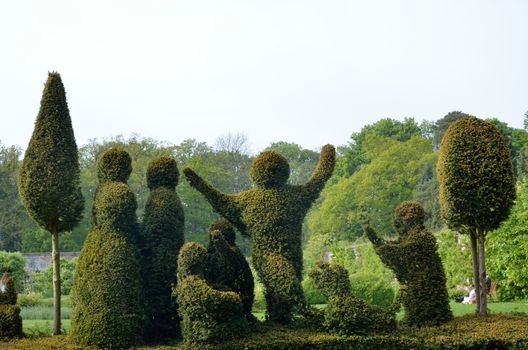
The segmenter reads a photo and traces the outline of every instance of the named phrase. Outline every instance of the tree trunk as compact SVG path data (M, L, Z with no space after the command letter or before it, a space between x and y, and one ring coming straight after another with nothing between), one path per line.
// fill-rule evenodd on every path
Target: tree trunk
M60 266L59 239L59 237L56 226L53 228L52 237L52 253L53 275L53 283L54 305L54 320L53 335L61 335L61 293Z
M480 299L479 276L479 264L477 244L477 236L475 230L471 228L470 233L471 245L473 265L473 284L475 289L476 297L476 306L477 308L476 313L480 315Z
M486 278L485 255L485 230L477 230L478 238L479 242L478 246L479 252L479 274L480 290L479 311L478 316L487 316L487 289Z

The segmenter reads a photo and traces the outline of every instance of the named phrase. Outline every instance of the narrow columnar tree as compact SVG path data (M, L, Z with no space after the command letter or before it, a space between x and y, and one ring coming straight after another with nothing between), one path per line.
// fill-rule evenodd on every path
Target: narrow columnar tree
M93 211L95 219L84 243L77 264L77 269L72 290L72 323L71 334L77 344L84 346L93 346L106 349L127 349L140 339L143 317L143 311L141 303L142 289L139 260L139 253L134 241L138 231L136 214L137 204L134 194L126 183L130 170L130 158L123 149L111 148L100 156L98 167L99 186L96 192Z
M486 121L473 117L464 117L451 124L443 137L440 149L437 170L439 185L439 195L442 217L450 229L470 235L473 259L475 288L477 293L477 313L483 316L487 315L487 292L484 243L486 235L489 231L497 228L508 216L515 197L515 178L509 149L506 141L497 127Z
M288 161L278 153L271 151L262 152L253 162L249 173L254 185L252 189L231 195L225 194L214 188L188 167L183 171L190 184L204 195L216 212L223 216L243 234L252 238L252 256L255 269L259 278L264 285L268 320L279 323L289 323L295 310L302 312L307 311L306 305L301 285L302 275L302 249L301 244L302 224L305 216L312 204L318 197L326 182L332 174L335 164L335 148L329 144L322 148L318 164L311 177L304 185L287 185L290 172Z
M84 203L79 183L80 174L79 169L78 153L63 84L59 73L50 73L45 85L39 111L32 136L27 149L20 169L18 181L21 200L30 215L41 227L50 232L52 240L53 285L54 297L54 320L53 335L61 333L60 314L60 301L61 297L60 276L59 233L73 229L81 219Z
M175 189L178 183L179 174L176 162L172 157L158 157L151 161L147 170L147 183L150 190L150 195L146 203L141 240L142 244L142 272L144 284L144 293L146 324L145 336L149 338L177 336L179 326L177 315L171 296L173 287L176 283L177 255L184 242L184 213L182 205Z

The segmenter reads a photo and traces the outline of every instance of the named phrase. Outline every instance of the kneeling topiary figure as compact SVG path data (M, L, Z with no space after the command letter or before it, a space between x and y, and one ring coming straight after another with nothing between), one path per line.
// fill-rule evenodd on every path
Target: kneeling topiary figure
M203 194L216 212L223 216L243 234L252 238L252 261L258 276L264 287L267 306L267 318L271 321L281 323L290 323L294 309L306 310L304 297L301 286L302 274L302 253L301 240L303 220L312 203L316 200L333 171L335 163L335 148L327 144L322 149L318 164L309 181L304 185L287 185L290 171L288 161L282 156L272 151L262 152L252 163L250 174L255 188L232 195L227 195L215 189L190 169L185 169L184 173L191 185Z
M315 285L327 298L328 304L324 311L324 319L323 326L327 331L341 335L360 335L372 333L379 333L388 332L395 329L396 325L394 312L384 310L376 306L367 303L351 294L351 288L348 271L340 265L322 262L318 262L316 268L311 270L309 274Z
M401 203L395 208L393 216L393 226L399 235L395 241L387 241L380 238L370 226L366 227L366 234L375 247L375 250L385 265L392 269L401 285L398 299L403 305L405 312L404 321L411 326L431 325L444 323L453 318L449 305L445 274L437 248L435 237L425 228L424 223L425 214L423 208L419 203L412 201L406 201Z
M184 341L188 343L217 343L233 337L243 335L247 328L247 323L244 317L242 302L240 296L234 292L217 290L205 280L204 271L207 258L207 250L200 244L193 242L188 242L181 248L178 259L178 284L175 290L178 306L178 312L182 318L181 329Z
M130 157L120 157L125 150L111 148L100 158L99 173L100 184L94 200L94 210L95 220L83 245L78 261L72 292L72 322L71 335L80 346L93 346L106 349L125 349L137 342L142 329L143 313L141 305L141 281L137 246L132 243L137 236L136 202L134 194L125 182L130 172L122 169L130 169ZM109 159L124 161L109 162L108 166L101 166L101 162Z
M0 281L0 339L6 340L21 337L22 335L22 319L20 315L20 308L17 304L17 293L15 289L14 281L6 271L3 275Z
M240 295L243 305L243 310L246 318L250 321L256 321L251 311L254 299L254 282L252 272L246 259L235 243L236 234L232 225L226 220L219 220L212 223L209 229L209 245L207 249L208 253L205 272L206 272L206 280L211 283L235 292Z

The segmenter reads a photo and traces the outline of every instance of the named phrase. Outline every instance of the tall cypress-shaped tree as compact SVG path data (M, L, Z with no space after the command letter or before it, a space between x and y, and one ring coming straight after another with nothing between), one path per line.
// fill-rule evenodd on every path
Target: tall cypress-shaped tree
M64 86L58 73L53 72L49 74L43 93L40 109L32 136L25 154L19 174L19 191L22 202L31 217L43 228L51 233L52 244L53 279L54 301L54 326L53 331L55 335L60 334L60 278L59 233L71 230L81 219L84 203L79 183L79 168L78 153L66 98Z
M450 228L461 233L469 234L471 242L474 272L475 288L477 295L477 311L479 315L487 316L487 292L485 258L485 239L487 232L497 228L508 216L515 197L515 179L510 152L506 141L498 128L489 122L473 117L463 117L449 126L442 140L440 148L437 169L439 184L439 197L442 217Z

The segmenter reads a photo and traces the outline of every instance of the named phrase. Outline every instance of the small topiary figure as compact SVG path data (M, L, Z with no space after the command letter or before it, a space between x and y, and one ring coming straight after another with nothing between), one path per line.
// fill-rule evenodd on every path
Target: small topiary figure
M178 183L179 174L176 162L172 157L158 157L151 161L147 170L147 183L151 192L146 204L142 232L142 272L144 284L144 296L146 323L145 334L148 338L169 337L177 335L179 331L179 323L176 310L171 297L172 287L176 283L177 261L176 256L184 242L184 213L182 205L175 189Z
M317 267L309 272L309 276L313 280L315 285L327 298L328 304L324 311L324 319L323 326L327 331L341 335L353 335L384 332L388 332L395 329L396 325L395 318L395 313L391 311L386 311L376 306L371 305L351 294L351 288L348 271L344 267L332 263L318 262Z
M80 346L95 346L100 348L117 349L128 348L137 341L141 330L143 315L141 304L142 287L137 247L132 243L132 238L137 235L136 203L135 196L126 183L115 180L126 180L126 177L116 177L111 174L124 174L123 168L130 168L129 158L111 157L117 154L122 154L121 150L112 148L104 153L99 164L99 178L103 180L97 189L94 205L95 220L83 246L78 260L72 293L72 322L71 335ZM119 159L114 163L110 162L108 169L101 166L108 159Z
M419 203L412 201L406 201L401 203L395 208L393 218L393 226L399 235L396 241L386 241L380 238L370 226L365 228L367 236L374 245L377 253L385 265L392 269L401 285L399 300L403 304L405 312L404 322L413 326L440 324L448 321L452 318L446 286L446 279L440 256L438 255L435 237L424 227L424 209Z
M243 305L243 310L246 317L249 321L255 321L254 317L251 312L254 299L254 283L253 276L248 263L240 250L235 243L236 234L232 225L227 220L219 220L212 223L209 229L209 245L207 249L208 253L205 272L206 272L206 280L214 285L223 286L228 290L233 291L240 295Z
M22 337L22 319L20 315L20 307L16 305L17 299L17 294L14 281L6 271L3 275L0 281L0 339L5 340Z
M214 288L204 280L204 270L207 258L207 250L200 244L193 242L188 242L181 248L178 259L178 283L175 293L178 305L178 312L182 318L181 328L183 338L186 343L216 343L244 334L247 328L247 323L244 317L242 302L240 297L237 293L230 291L221 291Z
M289 165L286 159L273 151L266 151L257 156L251 167L250 174L255 187L237 194L227 195L215 189L190 169L185 169L184 173L191 185L203 194L216 212L223 216L243 234L252 237L252 261L258 276L264 286L267 305L267 318L273 322L290 323L294 307L304 307L304 298L301 286L302 272L302 253L301 244L302 222L311 205L317 198L325 183L331 175L335 164L335 148L327 144L322 150L318 164L309 181L304 185L295 186L287 184L289 173Z

